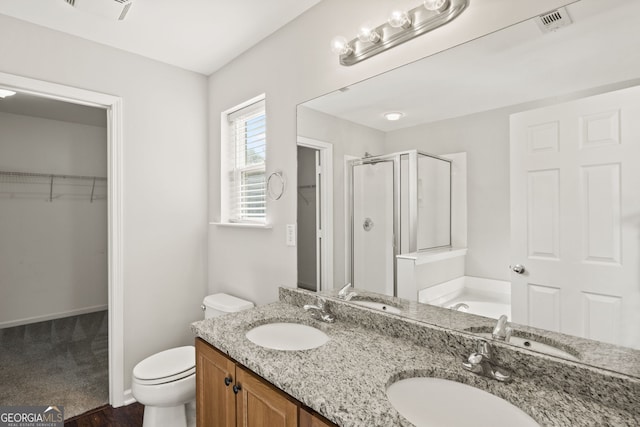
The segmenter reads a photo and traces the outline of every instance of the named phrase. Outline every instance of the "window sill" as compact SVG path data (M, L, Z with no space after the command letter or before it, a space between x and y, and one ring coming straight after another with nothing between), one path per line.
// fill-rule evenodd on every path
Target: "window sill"
M217 226L235 228L241 228L262 229L272 229L272 226L269 224L260 224L238 223L228 223L210 222L209 225L213 225Z

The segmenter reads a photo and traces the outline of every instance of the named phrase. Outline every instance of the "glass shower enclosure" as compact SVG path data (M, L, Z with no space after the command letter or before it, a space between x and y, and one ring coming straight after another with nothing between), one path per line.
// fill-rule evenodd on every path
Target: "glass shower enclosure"
M451 160L414 150L371 156L349 161L347 165L349 190L347 223L350 252L349 266L351 283L356 287L393 296L397 296L396 271L396 256L451 245Z

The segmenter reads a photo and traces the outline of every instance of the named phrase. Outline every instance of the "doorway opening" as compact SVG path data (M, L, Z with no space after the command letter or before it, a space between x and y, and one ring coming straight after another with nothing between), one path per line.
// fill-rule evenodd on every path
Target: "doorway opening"
M107 309L106 320L100 318L99 303L83 313L81 309L74 314L80 317L87 316L81 320L66 321L66 327L61 323L58 330L51 324L52 336L57 337L72 334L97 335L100 330L108 329L108 337L106 347L99 351L108 352L108 400L111 405L118 407L124 404L123 329L123 301L122 258L123 250L122 201L123 197L122 118L122 100L118 97L10 74L0 73L0 87L28 96L38 97L48 102L62 102L71 104L71 107L83 106L100 109L106 118L106 154L106 174L71 174L48 172L41 173L47 175L48 191L45 190L45 200L31 200L46 204L57 209L63 206L60 202L64 199L80 202L83 197L88 196L86 202L95 208L100 203L106 204L105 246L107 291L106 304ZM25 175L14 175L22 181L33 179L38 182L31 188L35 194L39 193L43 184L39 181L46 178L22 169ZM48 318L32 316L45 324L56 316ZM24 187L30 185L17 182L11 185ZM82 222L82 216L77 216L75 224ZM74 329L81 322L82 328ZM85 194L85 190L89 190L89 194ZM55 255L51 249L51 256Z
M299 136L297 151L298 178L297 203L298 232L297 251L298 287L314 291L328 290L333 288L333 179L333 146L328 143Z

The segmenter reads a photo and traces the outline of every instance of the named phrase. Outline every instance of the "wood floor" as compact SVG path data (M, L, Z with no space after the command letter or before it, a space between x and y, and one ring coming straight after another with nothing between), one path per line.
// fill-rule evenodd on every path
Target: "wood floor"
M65 422L65 427L142 427L144 406L138 403L134 403L130 405L118 408L114 408L109 405L97 408L84 414L79 415L70 419Z

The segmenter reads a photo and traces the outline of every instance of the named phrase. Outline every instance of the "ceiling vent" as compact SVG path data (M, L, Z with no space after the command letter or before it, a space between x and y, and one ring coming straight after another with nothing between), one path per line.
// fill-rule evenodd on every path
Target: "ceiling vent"
M126 16L132 4L132 0L64 0L69 4L79 10L90 14L99 15L114 20L123 20Z
M566 9L564 7L549 12L543 15L538 16L536 22L538 26L543 33L551 32L563 27L570 25L572 21Z

